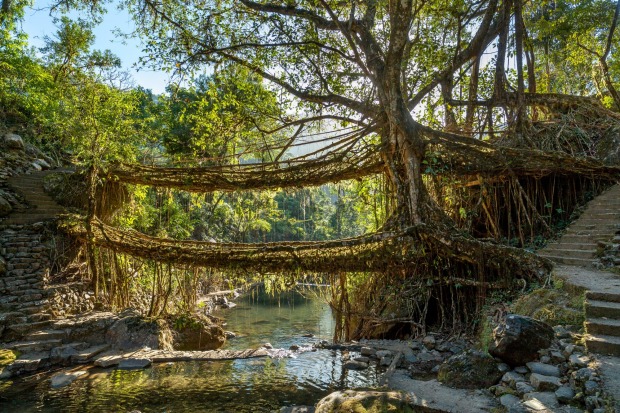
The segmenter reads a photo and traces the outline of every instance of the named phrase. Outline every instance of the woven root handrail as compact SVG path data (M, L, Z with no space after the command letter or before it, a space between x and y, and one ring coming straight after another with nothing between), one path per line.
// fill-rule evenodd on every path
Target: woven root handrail
M378 153L366 150L360 153L337 153L314 159L290 160L271 163L260 163L181 168L148 166L131 164L122 164L111 170L108 175L110 179L128 183L159 187L176 188L192 192L229 191L255 190L310 186L319 186L326 183L358 178L378 173L384 169Z

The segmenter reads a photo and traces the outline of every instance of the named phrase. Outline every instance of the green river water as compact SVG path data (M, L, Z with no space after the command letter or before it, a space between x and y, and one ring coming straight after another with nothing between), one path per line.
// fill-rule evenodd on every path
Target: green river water
M342 353L329 350L292 353L293 357L269 358L212 362L186 362L154 365L144 370L133 371L93 368L87 369L88 373L67 387L51 390L49 380L51 373L9 381L0 381L0 412L129 412L137 410L143 413L152 412L270 412L289 405L311 405L334 390L355 387L371 387L377 384L379 375L373 366L364 371L343 370ZM296 293L285 293L277 297L254 293L236 299L237 307L217 313L228 323L225 328L239 335L226 344L225 348L234 349L256 348L267 341L277 348L287 349L293 344L306 347L322 339L330 339L333 333L334 323L328 305L316 298L308 298ZM308 334L315 334L314 338L302 337Z

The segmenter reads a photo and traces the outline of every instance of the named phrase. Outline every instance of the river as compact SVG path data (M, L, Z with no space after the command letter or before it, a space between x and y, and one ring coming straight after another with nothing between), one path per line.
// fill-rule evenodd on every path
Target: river
M129 412L137 410L143 413L158 412L270 412L289 405L311 405L330 392L344 388L376 386L380 375L373 365L365 371L346 370L341 367L346 354L331 349L288 354L282 358L269 358L212 362L186 362L154 365L144 370L126 371L111 369L89 368L86 374L69 386L51 390L49 381L50 373L0 383L0 412L115 412ZM267 342L275 348L287 349L294 344L304 348L322 339L330 339L333 333L334 323L329 306L316 296L288 292L275 296L255 292L237 298L235 308L221 311L216 315L226 319L226 328L239 336L228 341L224 348L235 349L255 348ZM303 337L311 334L315 337Z

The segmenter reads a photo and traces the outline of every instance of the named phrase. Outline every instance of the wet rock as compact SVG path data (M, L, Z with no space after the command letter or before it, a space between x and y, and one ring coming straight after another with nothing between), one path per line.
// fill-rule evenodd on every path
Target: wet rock
M229 331L225 331L224 333L227 340L235 338L237 335L233 332Z
M122 359L123 357L120 355L110 355L104 354L96 359L94 363L94 365L100 367L105 368L118 365Z
M376 354L376 350L374 348L368 347L362 347L360 350L360 354L363 356L373 356Z
M64 372L58 373L51 377L51 387L55 389L58 388L64 387L70 384L86 373L87 372L81 371L74 372Z
M526 374L530 371L524 366L518 366L514 368L514 371L520 374Z
M272 344L267 342L268 343L264 343L262 346L263 348L268 349L273 349L273 348Z
M488 348L490 354L501 359L512 366L519 366L524 364L537 358L539 349L548 348L552 343L554 336L553 329L548 325L532 318L513 314L509 314L506 318L505 322L497 327L493 332L493 341Z
M354 370L364 370L368 368L368 363L366 363L359 361L352 360L345 362L343 366L345 369Z
M569 386L565 385L562 386L561 386L555 391L555 395L559 402L564 403L569 403L574 398L575 394L574 390Z
M561 385L560 378L552 376L547 376L536 373L532 373L530 377L530 381L532 385L536 390L543 391L554 391L558 389Z
M436 341L434 336L428 335L422 340L422 344L429 350L433 350L434 349L436 345Z
M375 356L380 359L387 356L391 356L392 354L392 352L388 350L380 350L375 353Z
M295 351L299 350L300 346L295 344L294 344L289 347L289 350Z
M528 369L532 372L540 375L549 376L560 377L561 373L559 368L555 366L539 362L531 362L527 364Z
M319 401L316 407L315 413L347 413L354 412L359 413L382 412L386 412L390 411L406 413L413 413L414 411L410 404L408 396L404 393L398 392L364 391L360 391L346 390L332 393Z
M143 369L151 365L151 360L147 358L129 358L125 359L121 359L117 367L122 370L126 370Z
M368 363L369 363L370 360L369 357L363 356L358 356L360 357L355 357L354 360L359 362Z
M440 366L438 374L438 380L443 383L451 387L472 389L473 388L482 388L491 386L499 382L502 377L502 373L498 368L498 362L487 354L479 351L469 350L460 354L452 356Z

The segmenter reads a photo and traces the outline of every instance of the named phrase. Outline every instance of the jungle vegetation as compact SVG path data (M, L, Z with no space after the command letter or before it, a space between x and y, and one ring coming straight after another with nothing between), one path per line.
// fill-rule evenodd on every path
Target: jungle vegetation
M331 303L340 322L336 339L422 331L429 325L462 330L473 326L490 290L508 290L547 277L550 265L530 249L567 222L576 206L619 177L618 161L608 157L616 145L620 119L618 30L620 1L435 0L273 1L174 0L58 0L51 9L58 14L58 29L41 50L31 50L18 25L28 1L4 0L2 4L0 115L7 129L20 129L41 146L81 167L89 178L89 200L82 224L70 223L67 231L85 242L91 276L103 300L120 307L131 299L128 287L120 291L139 259L153 297L167 296L176 287L190 308L200 280L212 277L215 270L268 280L283 287L311 274L332 285ZM166 93L158 95L133 85L113 52L92 50L92 27L108 7L124 7L136 21L135 35L143 39L142 64L174 75ZM107 182L121 183L129 195L114 215L106 218L95 188ZM80 9L84 19L71 20L62 13ZM168 301L158 300L158 312L167 311Z

